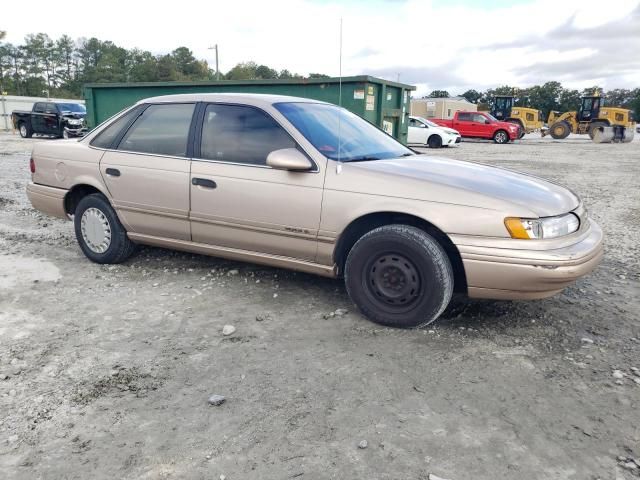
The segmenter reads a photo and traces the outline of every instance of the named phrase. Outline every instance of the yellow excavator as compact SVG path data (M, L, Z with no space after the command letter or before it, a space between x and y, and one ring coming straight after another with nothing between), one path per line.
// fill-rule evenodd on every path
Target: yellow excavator
M566 112L550 111L548 120L549 129L542 129L542 136L549 134L555 139L565 139L570 133L583 134L588 134L595 143L623 142L627 143L633 140L635 132L635 121L631 110L618 107L603 107L603 99L596 90L595 95L582 97L579 111Z
M492 116L499 120L514 123L520 126L520 139L526 133L530 133L542 130L544 123L542 111L532 108L526 107L514 106L514 96L510 95L496 95L493 100L493 104L490 112Z

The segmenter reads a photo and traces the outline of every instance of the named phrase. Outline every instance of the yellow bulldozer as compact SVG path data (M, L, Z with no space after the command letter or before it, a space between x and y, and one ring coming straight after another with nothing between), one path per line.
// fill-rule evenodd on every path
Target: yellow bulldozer
M530 133L542 130L544 123L542 111L532 108L526 107L514 106L514 96L510 95L496 95L493 100L493 104L490 112L492 116L499 120L514 123L520 126L520 139L526 133Z
M588 134L593 141L597 143L622 142L631 142L635 133L635 121L631 110L618 107L603 107L603 99L596 91L595 95L582 97L579 111L566 112L550 111L547 123L550 128L542 130L542 136L549 134L555 139L565 139L570 133L581 134Z

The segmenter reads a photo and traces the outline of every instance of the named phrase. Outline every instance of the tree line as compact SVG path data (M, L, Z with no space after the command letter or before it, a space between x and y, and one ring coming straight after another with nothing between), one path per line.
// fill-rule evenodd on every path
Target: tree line
M19 45L3 42L5 32L0 31L0 93L16 95L82 98L82 87L85 83L108 82L204 81L216 79L216 73L205 60L197 60L189 48L182 46L167 54L155 55L148 51L137 49L126 49L111 42L94 38L74 40L66 35L53 39L44 33L27 35L23 44ZM460 95L483 109L489 109L495 95L515 95L515 106L527 106L542 110L546 119L550 110L567 111L579 109L581 95L592 95L596 87L581 91L565 88L559 82L552 81L523 89L507 85L484 91L468 90ZM251 62L244 62L236 65L226 73L220 72L220 78L227 80L276 79L301 79L305 77L286 69L278 70ZM635 111L636 118L640 118L640 88L600 91L604 97L606 105L628 108ZM449 97L447 90L434 90L429 97ZM320 73L310 73L305 78L329 78Z
M564 88L558 81L550 81L543 84L525 88L520 88L507 85L481 92L471 89L459 95L472 103L477 104L479 109L489 110L493 104L493 100L496 95L514 95L514 106L530 107L542 110L545 120L550 111L574 111L580 107L581 97L593 95L596 90L604 99L604 105L626 108L634 111L636 119L640 118L640 88L630 89L613 89L605 91L597 86L580 91L575 89ZM427 97L450 97L449 93L445 90L434 90Z
M19 45L2 42L5 33L0 31L0 92L15 95L81 98L83 84L98 82L202 81L216 79L216 73L205 60L196 59L191 50L183 46L163 55L155 55L148 51L137 49L126 49L108 41L103 41L96 38L82 38L76 41L66 35L54 40L44 33L27 35L23 44ZM225 73L221 73L220 78L228 80L268 79L293 79L304 77L285 69L279 71L251 61L238 64ZM306 78L329 78L325 74L311 73Z

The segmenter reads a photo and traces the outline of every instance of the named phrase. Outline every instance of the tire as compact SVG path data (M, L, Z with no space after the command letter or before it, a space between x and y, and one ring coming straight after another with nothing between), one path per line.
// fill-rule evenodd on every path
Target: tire
M564 121L560 121L552 124L549 130L550 135L555 139L563 139L567 138L571 131L570 127L568 123Z
M509 142L509 137L508 133L504 130L498 130L494 133L493 137L493 141L498 144L505 144Z
M428 139L427 144L430 148L441 148L442 146L442 139L439 135L435 134L431 135Z
M596 131L601 127L607 127L610 125L604 122L599 122L597 121L590 124L588 130L588 134L591 140L595 139L594 138L595 132Z
M74 223L76 237L81 249L87 258L95 263L106 264L122 263L133 254L137 246L128 238L127 233L117 217L115 212L104 195L97 193L88 195L81 199L75 210ZM83 220L85 229L83 233Z
M33 133L30 127L24 122L20 122L18 126L19 133L22 138L31 138L33 134Z
M376 323L387 326L401 328L416 328L429 324L438 318L448 305L452 295L454 284L453 270L447 255L440 244L432 237L420 229L406 225L395 224L379 227L363 235L355 244L347 256L344 275L347 292L352 300L366 317Z

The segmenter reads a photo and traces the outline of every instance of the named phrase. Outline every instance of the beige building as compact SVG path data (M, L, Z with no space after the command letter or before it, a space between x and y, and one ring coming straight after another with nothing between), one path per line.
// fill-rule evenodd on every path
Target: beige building
M413 116L419 116L424 118L449 119L453 118L456 111L477 111L477 105L470 102L463 97L452 97L442 98L428 97L419 99L411 99L410 109Z

